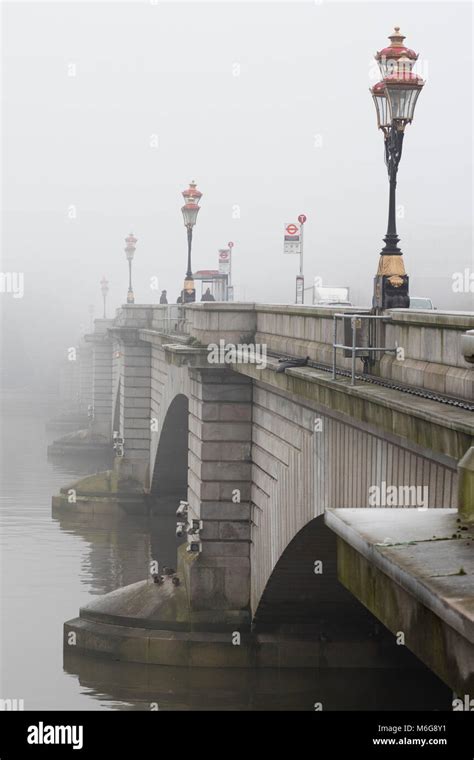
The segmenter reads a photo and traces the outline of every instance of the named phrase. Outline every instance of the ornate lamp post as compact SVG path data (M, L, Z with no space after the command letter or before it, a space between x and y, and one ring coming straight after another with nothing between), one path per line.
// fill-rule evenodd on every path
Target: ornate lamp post
M90 329L92 333L94 329L94 305L90 304L88 308L89 315L90 321Z
M137 240L131 232L128 237L125 238L126 244L125 250L127 259L129 264L129 284L127 296L127 304L134 304L134 295L132 287L132 263L134 256L136 248L136 244Z
M390 183L388 224L384 247L381 251L378 270L374 280L373 308L380 310L391 308L409 308L409 298L408 277L405 270L402 251L398 246L399 240L396 228L396 190L398 166L401 158L405 126L413 121L416 102L424 83L423 79L411 71L419 55L403 45L405 37L400 32L400 27L395 27L394 31L389 37L391 44L375 55L383 78L371 90L377 113L378 128L382 130L384 136L385 158Z
M233 241L228 241L228 247L230 252L229 269L229 274L227 284L227 301L234 301L234 289L232 283L232 258L234 243Z
M184 282L184 287L182 297L183 303L188 303L196 301L196 294L192 272L191 259L192 237L193 228L196 223L198 213L200 208L198 204L203 194L197 188L196 184L193 180L189 186L189 188L182 192L183 197L185 202L181 210L183 214L184 224L187 230L188 248L188 257L187 270Z
M106 300L109 289L109 283L104 274L100 282L102 295L103 299L103 318L106 319Z

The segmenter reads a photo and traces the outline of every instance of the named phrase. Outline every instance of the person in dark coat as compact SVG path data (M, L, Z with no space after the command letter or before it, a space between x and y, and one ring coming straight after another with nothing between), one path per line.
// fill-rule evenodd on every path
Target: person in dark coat
M162 304L168 304L167 295L167 291L165 290L163 290L161 294L159 303Z
M208 287L203 295L202 294L201 301L215 301L215 297L211 294L210 289L209 287Z

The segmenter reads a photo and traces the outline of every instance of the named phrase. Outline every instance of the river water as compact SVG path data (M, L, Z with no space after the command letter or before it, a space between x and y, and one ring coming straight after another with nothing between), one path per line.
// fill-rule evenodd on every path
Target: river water
M64 621L76 617L80 606L96 595L142 579L147 576L150 559L159 558L161 563L176 566L175 519L132 516L102 516L92 521L89 516L52 518L51 497L64 485L105 467L96 461L47 460L47 445L62 434L46 430L46 422L54 410L30 398L10 394L2 399L1 439L0 544L1 560L0 699L23 699L25 709L65 710L236 709L285 709L314 710L317 704L325 709L450 709L451 694L427 669L347 669L242 671L176 668L124 664L77 656L63 657L62 630Z

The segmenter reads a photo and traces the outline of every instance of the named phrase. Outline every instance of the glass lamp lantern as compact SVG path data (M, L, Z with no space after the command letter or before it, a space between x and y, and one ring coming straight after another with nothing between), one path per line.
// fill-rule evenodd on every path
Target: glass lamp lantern
M375 56L383 79L371 89L376 109L379 128L386 133L391 125L400 131L404 131L405 125L413 121L415 107L420 92L424 85L424 80L413 72L413 68L418 58L418 54L404 45L405 36L400 33L400 27L395 27L389 38L391 42L389 46L377 52Z
M388 103L385 91L385 86L383 81L376 83L371 90L376 110L378 128L386 132L390 126L391 120Z
M182 208L183 217L186 228L190 229L196 224L198 213L200 209L199 204L202 194L197 188L196 184L193 180L189 186L189 188L182 192L185 203Z
M128 261L132 261L134 257L134 252L135 254L137 240L131 232L125 239L126 245L125 249L126 257Z
M109 289L109 283L105 276L104 275L100 282L102 295L105 297L107 296Z
M400 123L403 127L407 124L413 122L415 108L418 97L424 84L423 80L415 74L411 73L403 78L395 77L387 77L384 82L386 97L391 123Z

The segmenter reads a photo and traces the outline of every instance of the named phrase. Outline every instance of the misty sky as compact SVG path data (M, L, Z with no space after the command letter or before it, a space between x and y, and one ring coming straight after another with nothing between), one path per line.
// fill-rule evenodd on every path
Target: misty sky
M109 315L125 301L128 281L123 238L132 230L138 239L134 268L135 302L157 303L160 292L149 288L154 276L175 302L186 270L186 237L181 214L181 192L194 177L203 194L193 247L193 269L217 268L217 249L234 240L233 277L237 299L292 303L298 259L283 255L283 225L305 212L305 286L318 274L327 286L349 285L353 302L368 306L387 218L388 180L369 87L378 80L372 54L386 45L393 25L400 25L408 46L420 53L418 72L428 80L419 99L413 125L408 127L399 171L398 202L402 207L398 225L412 295L432 297L439 308L473 309L473 295L452 293L452 273L474 267L472 245L472 8L469 2L284 2L145 2L2 3L3 93L2 124L3 174L2 271L25 272L25 293L22 300L3 293L5 343L22 342L33 357L42 357L74 343L81 323L87 326L89 303L101 317L100 277L110 280Z

